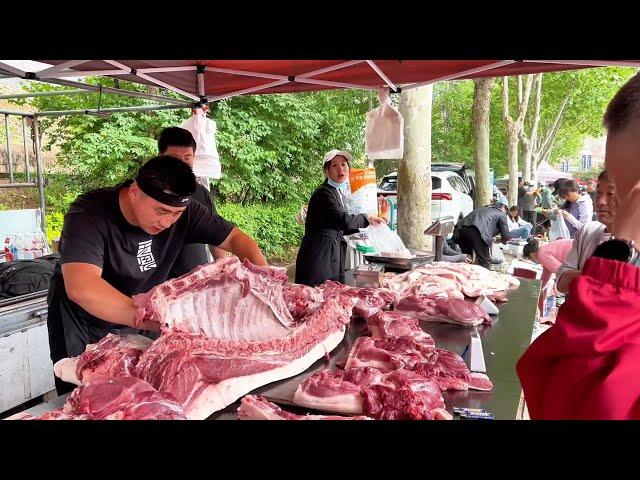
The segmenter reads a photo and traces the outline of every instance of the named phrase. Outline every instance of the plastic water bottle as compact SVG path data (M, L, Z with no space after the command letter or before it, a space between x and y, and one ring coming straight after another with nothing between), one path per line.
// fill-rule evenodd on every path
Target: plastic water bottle
M8 235L5 239L4 250L5 257L5 261L9 262L14 260L12 247L11 243L11 239Z
M13 236L13 240L12 242L14 250L13 254L14 256L14 260L19 260L24 258L24 247L22 235L18 234L17 234Z
M33 234L32 239L32 250L34 258L40 257L44 255L44 243L42 239L42 233L38 230Z
M544 306L544 310L543 315L544 317L548 317L552 315L553 310L555 306L555 295L551 294L547 296Z
M23 237L23 254L22 258L27 260L31 260L35 258L35 251L34 247L35 234L25 234Z

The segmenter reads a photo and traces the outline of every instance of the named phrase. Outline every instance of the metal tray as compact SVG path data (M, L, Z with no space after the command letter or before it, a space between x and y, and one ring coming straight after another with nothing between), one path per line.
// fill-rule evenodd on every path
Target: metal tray
M364 255L365 259L369 262L379 264L396 269L401 269L410 270L435 260L433 255L423 255L408 259L406 258L389 257L370 255Z

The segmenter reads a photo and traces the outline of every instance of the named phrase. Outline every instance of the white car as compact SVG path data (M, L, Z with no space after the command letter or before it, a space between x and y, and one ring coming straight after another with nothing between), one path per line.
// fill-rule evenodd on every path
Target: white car
M431 176L432 186L431 219L434 221L446 216L450 216L454 218L456 222L461 218L469 214L473 209L473 202L468 185L464 181L457 173L448 171L440 171L436 172L432 171ZM384 177L380 183L378 189L378 195L386 196L393 195L397 195L397 172L392 172Z

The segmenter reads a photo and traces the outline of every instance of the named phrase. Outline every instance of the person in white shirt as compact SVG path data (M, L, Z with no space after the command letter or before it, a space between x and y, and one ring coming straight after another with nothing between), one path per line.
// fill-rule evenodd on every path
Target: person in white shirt
M520 212L518 206L513 206L509 208L508 223L508 229L514 235L510 238L519 238L528 239L530 236L533 227L531 223L527 222L520 217Z
M563 216L572 239L574 239L578 231L583 225L592 220L594 207L589 195L580 193L579 185L573 180L569 180L563 184L559 191L559 197L566 201L563 209L558 210Z
M611 238L610 231L616 216L617 203L616 187L612 180L608 177L606 171L603 171L598 178L597 183L595 208L598 220L585 223L576 234L574 244L565 261L557 271L557 289L563 293L567 293L573 280L580 275L585 262L590 258L598 245Z

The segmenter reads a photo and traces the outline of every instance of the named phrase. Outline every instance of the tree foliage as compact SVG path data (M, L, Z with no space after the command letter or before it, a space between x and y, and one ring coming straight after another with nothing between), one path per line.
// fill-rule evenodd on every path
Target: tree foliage
M254 237L267 255L282 255L287 245L298 244L303 228L295 222L295 215L323 179L321 158L330 148L347 149L354 153L354 166L364 166L364 135L365 113L369 110L370 94L364 91L350 90L296 94L260 95L227 99L212 105L210 115L217 123L217 145L221 159L223 176L215 185L218 210ZM43 149L58 148L58 161L68 174L52 176L47 192L48 236L53 239L59 236L64 212L77 195L91 188L112 185L131 177L144 160L157 154L156 138L163 127L178 125L190 115L189 109L135 113L114 113L108 118L86 115L70 115L57 118L42 117L41 130L47 133ZM37 97L27 102L40 111L95 109L98 105L98 93L78 95ZM147 100L123 97L103 93L101 108L150 104ZM58 86L34 83L28 88L32 91L60 90ZM120 88L147 92L147 87L120 81ZM113 79L91 78L87 82L114 87Z
M551 156L551 163L555 164L561 158L577 156L586 136L598 137L605 133L602 124L602 117L608 103L616 92L637 70L630 68L607 67L573 70L564 72L544 73L542 83L542 99L540 125L541 133L549 129L565 96L573 89L556 138ZM432 135L432 161L457 161L473 165L473 135L471 123L471 114L473 102L473 82L468 80L437 83L434 89ZM507 174L507 141L502 115L502 90L496 87L493 91L490 119L491 137L490 158L496 177ZM510 99L511 110L516 111L517 95L511 94ZM509 79L510 91L516 92L516 77ZM531 127L532 115L526 115L525 128L528 132ZM529 111L534 111L531 104Z
M361 164L364 150L364 116L369 106L369 92L351 90L314 93L243 96L221 101L211 106L211 116L218 124L217 144L221 159L223 176L216 186L221 199L245 204L254 202L303 203L322 179L321 159L325 152L333 148L350 149ZM134 113L115 113L107 118L85 115L74 115L42 119L42 131L47 131L50 142L42 147L51 148L54 144L60 149L59 160L74 174L75 178L85 189L117 183L131 176L144 160L157 153L156 138L162 128L179 124L189 116L189 109ZM29 102L39 110L82 110L98 107L97 92L86 95L36 97ZM126 98L103 93L102 108L149 104L147 100ZM120 81L121 88L144 92L147 87ZM60 88L37 83L29 88L34 91L45 91ZM88 80L94 84L114 85L111 79L96 78Z

